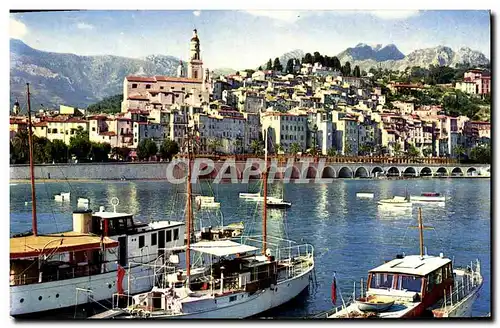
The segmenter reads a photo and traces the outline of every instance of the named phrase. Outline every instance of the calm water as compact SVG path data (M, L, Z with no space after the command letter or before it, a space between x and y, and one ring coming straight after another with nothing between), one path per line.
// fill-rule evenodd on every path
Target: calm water
M417 207L405 212L379 211L375 200L405 194L405 188L413 195L426 191L439 192L451 198L444 206L422 205L424 223L436 229L424 231L424 239L429 255L442 253L454 259L456 265L465 265L478 258L481 262L484 284L479 299L474 305L473 316L481 316L490 312L490 226L490 179L435 179L431 180L337 180L330 184L288 184L284 186L284 196L294 205L286 212L271 209L268 230L272 234L310 243L315 247L317 288L312 288L290 304L273 311L268 315L277 316L302 316L331 309L330 291L333 274L335 270L340 291L346 299L352 291L353 282L366 277L368 270L392 258L399 253L418 254L418 230L407 228L416 224ZM112 197L119 197L118 211L134 213L138 220L183 218L184 198L181 187L162 182L141 181L135 182L55 183L37 184L37 199L40 233L70 230L72 225L71 212L76 206L76 199L83 196L90 199L92 209L97 210L101 204L112 210L109 201ZM257 190L255 185L231 184L212 185L202 184L195 187L196 192L206 194L213 193L220 202L224 223L245 221L247 233L259 234L261 229L260 208L257 204L238 199L238 193ZM31 199L29 183L10 186L11 234L29 230L31 223L31 204L24 204ZM53 194L71 191L71 203L56 203L53 199ZM207 221L214 220L216 214L197 213L196 221L208 226ZM355 193L360 191L374 192L374 200L358 200ZM271 194L281 195L283 185L273 185Z

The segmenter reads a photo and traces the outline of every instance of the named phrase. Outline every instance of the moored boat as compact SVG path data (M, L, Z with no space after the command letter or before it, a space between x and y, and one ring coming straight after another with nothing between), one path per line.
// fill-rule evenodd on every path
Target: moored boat
M358 192L357 194L356 192L356 197L359 198L366 198L373 199L374 197L374 193L368 192Z
M411 207L412 205L411 201L406 197L398 196L394 196L393 198L389 199L383 199L378 201L379 206L402 207Z
M453 262L441 253L437 256L424 255L423 236L423 225L421 215L421 209L419 209L420 251L419 255L400 256L369 271L365 292L363 285L360 291L360 297L315 317L338 318L364 318L368 317L387 318L442 317L471 317L472 305L479 295L483 282L479 263L477 259L475 269L472 264L466 268L453 268Z
M425 192L418 196L410 196L411 203L412 202L444 202L446 201L446 197L441 195L440 193L430 192Z

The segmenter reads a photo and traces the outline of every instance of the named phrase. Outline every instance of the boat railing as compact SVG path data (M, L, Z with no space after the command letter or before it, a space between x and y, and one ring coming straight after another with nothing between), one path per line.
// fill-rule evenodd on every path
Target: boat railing
M482 284L482 280L478 263L475 270L473 270L472 265L467 268L463 269L465 274L459 276L455 276L454 285L449 287L449 289L444 291L444 297L441 303L441 307L445 309L448 307L452 307L457 304L470 295L471 292Z
M277 237L269 236L271 237L267 237L267 244L272 253L277 260L281 260L301 258L314 258L314 247L310 244L306 243L302 244L299 244L295 241ZM241 237L243 243L253 246L260 247L262 243L262 236L245 236L247 237Z

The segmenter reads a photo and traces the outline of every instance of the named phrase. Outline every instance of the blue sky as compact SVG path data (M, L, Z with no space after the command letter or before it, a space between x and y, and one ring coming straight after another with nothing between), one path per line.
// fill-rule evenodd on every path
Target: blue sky
M71 53L82 55L102 55L107 54L131 57L141 57L151 54L171 55L184 59L188 57L189 40L195 27L199 30L203 62L211 69L225 67L240 69L256 66L287 51L301 49L307 52L319 51L323 54L335 55L346 48L362 42L369 44L395 44L405 55L416 49L444 45L457 49L464 46L481 51L490 59L490 17L488 11L454 10L436 11L252 11L185 10L181 11L93 11L22 13L10 15L10 36L22 40L33 48L47 51Z

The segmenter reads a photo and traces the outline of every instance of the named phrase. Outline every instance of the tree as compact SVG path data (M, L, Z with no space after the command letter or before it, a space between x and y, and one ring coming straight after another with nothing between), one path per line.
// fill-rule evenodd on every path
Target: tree
M276 154L280 153L283 149L283 147L278 143L277 142L274 146L275 154Z
M351 74L351 67L349 62L347 61L342 68L342 72L343 76L350 76Z
M372 149L372 148L369 144L365 143L361 145L360 146L358 150L360 154L364 156L369 155Z
M123 94L118 94L108 97L107 97L98 102L87 107L87 111L90 113L96 112L107 113L119 113L121 110L121 104L123 100Z
M258 71L262 71L262 66L259 66L258 69Z
M358 65L357 64L354 68L353 75L356 77L360 77L361 75L360 69Z
M413 157L419 157L420 155L420 151L412 144L410 144L409 147L408 152L408 156Z
M332 62L332 68L335 70L341 71L342 66L341 65L340 61L335 55L334 58L333 56L331 60Z
M68 160L68 146L61 140L57 139L47 144L45 150L48 156L49 161L51 161L55 163L66 163Z
M313 58L311 54L310 53L306 53L305 56L302 61L303 64L313 64Z
M49 146L48 146L51 142L47 138L41 137L43 138L36 137L38 136L33 136L33 152L34 162L37 163L48 163L50 159L46 150Z
M336 149L332 148L329 148L327 151L327 156L332 157L337 156L337 152Z
M324 63L324 58L320 53L316 51L315 53L314 51L313 58L313 63L319 63L323 65Z
M393 147L393 150L396 156L399 156L401 152L401 144L399 143L395 143Z
M259 140L252 140L250 147L253 153L258 155L262 154L263 145L262 144Z
M70 140L69 151L71 155L75 157L78 161L82 161L88 160L90 153L91 147L91 143L89 140L88 132L86 131L80 126L77 130L75 134Z
M422 152L424 157L429 157L432 153L432 149L427 147L423 149Z
M482 146L477 146L473 148L470 152L470 158L474 161L478 163L485 164L491 164L491 150L488 144L488 146L480 145Z
M111 145L108 143L99 143L91 142L90 156L91 160L97 162L101 162L108 161L110 152L111 150Z
M114 147L113 149L112 147L111 153L114 158L124 161L127 160L131 151L131 149L127 147Z
M283 71L283 67L278 57L276 57L273 64L273 70L276 71L281 72Z
M295 155L301 151L301 148L299 143L295 142L290 145L290 153L294 155Z
M179 151L179 145L174 141L169 139L165 139L160 147L160 155L162 159L170 161L174 155L175 156Z
M139 144L136 151L137 155L137 157L141 160L148 159L152 156L156 155L158 150L155 142L151 139L143 139Z
M462 157L466 152L466 149L461 145L455 145L453 148L453 152L454 152L460 164L460 161Z
M25 164L29 162L29 150L28 133L26 130L18 131L12 141L12 159L15 164Z
M352 150L352 149L351 145L347 143L346 145L345 143L344 150L344 155L350 155Z
M289 59L288 60L286 66L285 72L288 74L293 74L294 72L294 60L295 59L291 58Z
M269 59L266 66L266 70L272 70L273 64L272 66L272 61L273 60Z

